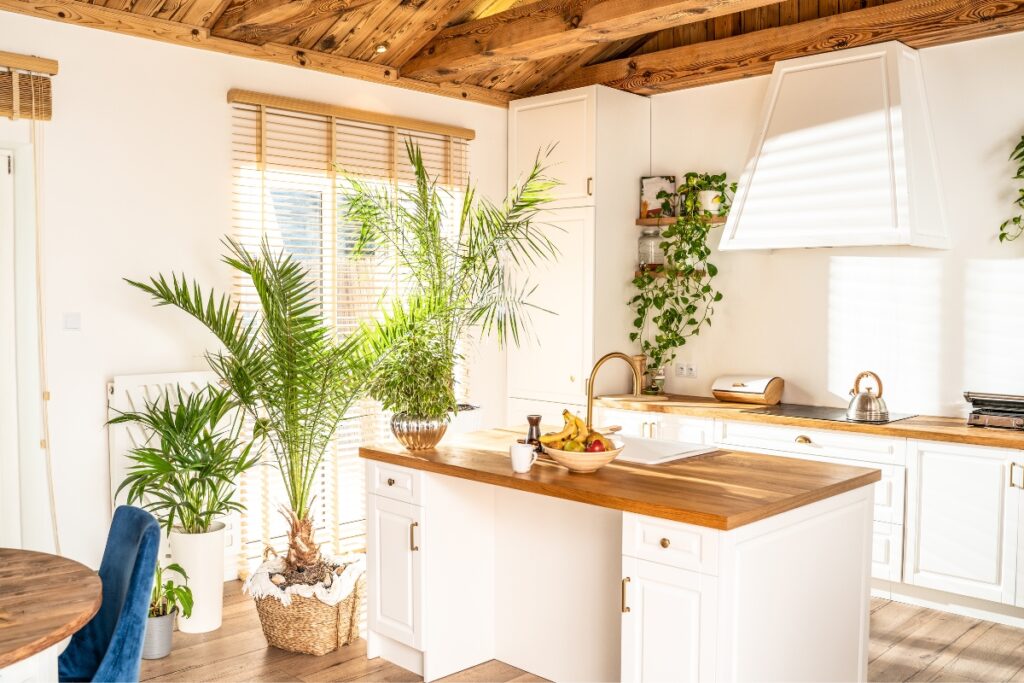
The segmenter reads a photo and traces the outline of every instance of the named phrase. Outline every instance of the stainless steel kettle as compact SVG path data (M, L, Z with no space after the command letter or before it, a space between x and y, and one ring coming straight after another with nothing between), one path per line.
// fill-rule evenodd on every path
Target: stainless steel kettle
M889 418L887 407L882 397L883 387L880 377L872 371L864 371L857 375L853 387L849 393L852 397L847 410L847 420L857 422L887 422ZM877 386L877 395L869 386L865 391L860 389L861 379L872 378Z

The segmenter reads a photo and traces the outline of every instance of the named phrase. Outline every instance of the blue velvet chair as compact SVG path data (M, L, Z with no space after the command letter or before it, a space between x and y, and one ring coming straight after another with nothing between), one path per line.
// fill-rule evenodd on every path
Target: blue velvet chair
M160 530L156 519L147 511L132 506L119 506L114 513L99 572L102 584L102 603L98 612L87 625L73 636L68 647L59 657L59 676L61 681L131 682L139 679L142 648L160 542Z

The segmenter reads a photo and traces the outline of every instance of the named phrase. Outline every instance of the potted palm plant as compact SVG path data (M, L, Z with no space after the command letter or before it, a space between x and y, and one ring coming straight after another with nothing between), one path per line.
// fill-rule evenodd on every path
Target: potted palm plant
M220 628L222 612L224 565L224 524L220 518L242 508L234 499L237 478L259 461L259 454L255 442L243 439L241 414L230 392L209 386L193 393L185 393L179 386L176 392L145 403L141 410L121 413L109 421L113 424L133 424L141 427L148 438L142 445L131 450L128 457L133 463L117 492L127 489L128 504L138 503L156 516L167 533L173 559L191 576L195 607L182 614L179 626L183 632L200 633Z
M157 563L143 644L142 659L159 659L168 656L172 648L172 640L175 616L187 618L191 615L193 604L192 592L188 586L188 577L184 569L175 562L163 568ZM165 574L177 573L185 583L178 584L169 576L165 579Z
M252 426L255 435L263 438L281 475L288 503L282 512L289 521L288 544L285 555L268 560L248 580L246 587L255 598L264 633L271 645L300 653L325 654L338 646L339 613L352 602L341 604L356 593L361 562L342 563L323 556L314 535L313 494L318 469L340 424L355 400L361 396L372 366L357 335L340 340L322 319L316 284L300 261L264 240L258 251L252 252L228 238L225 262L250 281L260 306L257 316L245 316L231 297L203 291L199 284L177 275L168 278L160 274L147 282L128 281L153 297L159 305L175 306L205 325L223 345L223 350L207 353L208 362Z
M362 227L355 253L364 257L384 251L391 259L406 296L394 298L377 321L363 325L362 334L367 356L378 359L369 384L369 394L393 414L391 425L395 437L409 450L431 449L441 440L456 409L455 367L460 359L460 344L474 328L478 339L493 333L501 346L510 341L517 344L529 321L531 285L525 281L517 283L517 276L538 262L556 256L557 248L535 221L555 183L544 177L539 157L522 184L514 188L500 206L476 197L472 187L466 192L457 217L446 216L447 191L428 175L419 147L407 141L406 151L415 175L415 184L395 189L349 177L345 195L349 216Z

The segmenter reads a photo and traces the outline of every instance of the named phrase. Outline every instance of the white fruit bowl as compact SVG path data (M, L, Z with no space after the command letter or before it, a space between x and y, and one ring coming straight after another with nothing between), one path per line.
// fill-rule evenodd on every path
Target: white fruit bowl
M592 452L580 452L559 450L543 446L543 451L556 462L574 473L592 473L611 462L624 450L624 446L611 450Z

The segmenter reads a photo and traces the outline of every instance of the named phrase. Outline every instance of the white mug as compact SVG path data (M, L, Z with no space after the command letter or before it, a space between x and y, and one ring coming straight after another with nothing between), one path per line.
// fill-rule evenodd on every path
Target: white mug
M513 443L510 447L510 456L513 471L517 473L528 473L537 458L537 454L534 445L527 443Z

